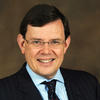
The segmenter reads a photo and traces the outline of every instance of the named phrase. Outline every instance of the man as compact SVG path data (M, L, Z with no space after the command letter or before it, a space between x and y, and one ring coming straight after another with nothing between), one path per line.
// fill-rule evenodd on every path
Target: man
M56 7L49 5L45 4L41 4L35 6L29 10L29 11L25 16L21 23L20 30L20 32L17 37L17 41L21 51L25 56L26 62L23 66L21 70L15 74L6 78L0 80L0 100L100 100L100 86L96 78L93 76L85 72L71 70L60 68L64 58L64 54L65 54L69 46L70 42L70 33L67 19L64 16Z

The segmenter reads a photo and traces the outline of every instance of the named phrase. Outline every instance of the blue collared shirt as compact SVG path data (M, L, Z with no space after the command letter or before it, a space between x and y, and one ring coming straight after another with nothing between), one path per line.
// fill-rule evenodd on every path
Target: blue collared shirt
M40 84L44 81L49 81L53 79L56 79L57 80L56 87L56 93L59 99L62 100L68 100L67 92L65 88L64 81L64 80L60 71L60 70L59 68L56 74L53 78L49 80L39 75L32 71L28 64L26 66L26 69L30 76L33 82L39 91L43 99L44 100L48 100L48 94L44 84Z

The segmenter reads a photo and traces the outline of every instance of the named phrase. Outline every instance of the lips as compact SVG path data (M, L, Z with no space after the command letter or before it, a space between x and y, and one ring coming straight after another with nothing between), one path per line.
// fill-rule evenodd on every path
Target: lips
M56 59L53 58L49 59L38 59L36 60L42 63L47 63L51 62L55 60Z

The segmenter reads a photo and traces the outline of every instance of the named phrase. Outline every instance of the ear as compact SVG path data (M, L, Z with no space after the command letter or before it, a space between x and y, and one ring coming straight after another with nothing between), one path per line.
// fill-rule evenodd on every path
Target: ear
M17 42L22 53L23 55L25 52L25 41L22 35L20 34L18 34L17 37Z
M69 46L71 41L71 37L69 36L68 36L65 42L64 52L65 54Z

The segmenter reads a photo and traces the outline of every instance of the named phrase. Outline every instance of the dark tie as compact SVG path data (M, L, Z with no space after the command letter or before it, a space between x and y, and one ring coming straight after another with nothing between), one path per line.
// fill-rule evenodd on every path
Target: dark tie
M53 80L49 82L44 81L42 84L45 84L48 88L48 96L49 100L59 100L55 92L56 82L56 80Z

